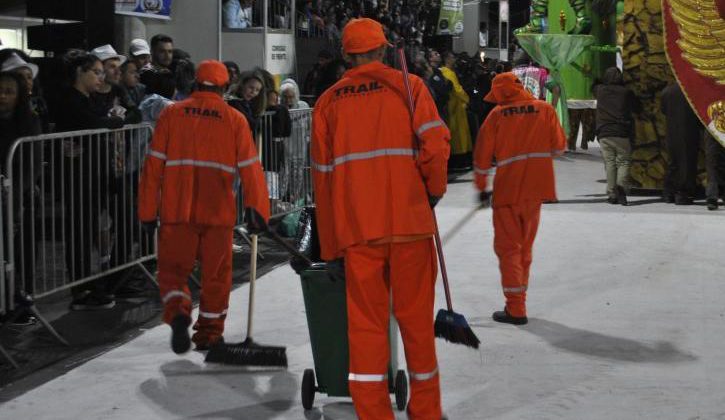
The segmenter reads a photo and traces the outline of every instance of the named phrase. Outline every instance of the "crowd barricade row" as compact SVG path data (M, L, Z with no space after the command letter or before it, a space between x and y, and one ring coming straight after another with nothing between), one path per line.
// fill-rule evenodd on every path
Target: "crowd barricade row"
M115 130L102 129L67 132L20 138L11 147L3 167L3 193L0 199L0 214L2 218L0 252L4 269L0 271L0 314L12 311L15 305L13 297L20 292L39 298L87 283L99 278L143 263L156 257L156 241L145 234L137 217L138 182L147 148L152 136L152 126L140 123ZM290 111L291 128L280 134L273 113L264 113L256 139L267 182L273 219L280 219L313 203L313 197L309 158L312 109ZM238 226L243 224L242 192L238 201Z
M10 149L4 169L5 181L5 207L6 257L11 268L6 275L9 298L9 309L13 309L12 296L19 290L38 298L66 289L78 286L103 276L135 265L155 257L155 243L144 234L136 215L138 180L147 145L152 135L151 125L129 125L117 130L88 130L50 134L18 139Z

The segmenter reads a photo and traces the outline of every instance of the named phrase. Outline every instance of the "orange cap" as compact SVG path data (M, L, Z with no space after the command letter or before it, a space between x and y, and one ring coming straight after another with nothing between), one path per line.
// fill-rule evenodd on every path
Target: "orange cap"
M342 38L343 52L350 54L358 54L371 51L385 45L390 45L385 36L382 25L377 21L367 18L351 19L343 30Z
M226 85L229 80L228 70L224 64L215 60L204 60L199 65L196 74L196 81L201 84L209 86L216 86L220 87Z

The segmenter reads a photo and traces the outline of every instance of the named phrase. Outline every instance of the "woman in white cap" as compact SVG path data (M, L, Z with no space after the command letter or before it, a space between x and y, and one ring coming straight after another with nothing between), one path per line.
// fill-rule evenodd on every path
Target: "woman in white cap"
M20 50L12 49L5 49L0 52L0 71L5 72L12 72L21 76L26 87L29 95L31 110L39 117L42 132L49 132L48 115L48 107L41 93L40 86L34 82L40 72L38 66L32 63L30 57Z

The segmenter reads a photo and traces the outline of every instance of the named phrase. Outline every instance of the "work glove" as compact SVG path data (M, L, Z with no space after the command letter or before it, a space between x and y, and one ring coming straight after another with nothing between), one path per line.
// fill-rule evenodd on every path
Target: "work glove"
M251 235L258 235L267 232L269 228L266 222L262 216L253 208L247 207L245 210L245 219L247 230Z
M294 256L295 257L292 257L290 261L290 265L297 274L299 275L310 267L310 265L308 261L298 257Z
M481 191L479 195L479 201L481 208L489 208L491 205L492 192L490 191Z
M158 223L155 219L154 221L141 222L142 228L145 233L149 236L154 236L156 230L158 225Z
M441 199L442 197L439 196L429 195L428 198L429 203L431 208L433 209L438 203Z
M339 258L331 261L328 261L326 265L328 274L333 282L340 281L345 281L345 265L344 258Z

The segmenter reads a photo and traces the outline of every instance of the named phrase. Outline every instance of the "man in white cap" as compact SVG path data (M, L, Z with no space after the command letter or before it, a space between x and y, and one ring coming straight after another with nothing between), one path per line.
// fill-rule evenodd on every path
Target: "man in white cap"
M139 72L143 71L149 67L151 62L151 53L149 45L145 39L138 38L134 39L130 42L129 53L129 60L135 63Z
M98 47L92 50L91 54L99 58L103 64L104 76L104 81L102 87L96 92L91 95L92 106L98 115L103 117L110 116L118 116L124 118L126 124L140 122L140 114L133 112L129 115L126 115L129 110L134 107L126 101L124 93L120 87L121 75L121 66L127 59L125 56L118 54L110 44L106 44Z

